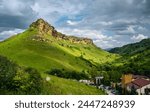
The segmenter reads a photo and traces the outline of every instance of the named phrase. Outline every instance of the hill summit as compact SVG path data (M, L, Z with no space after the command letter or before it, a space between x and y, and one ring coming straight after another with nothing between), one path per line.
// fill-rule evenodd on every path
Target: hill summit
M39 34L51 34L52 36L56 36L54 34L58 33L57 32L53 26L52 26L47 22L40 18L41 19L39 19L35 22L33 22L30 26L30 28L36 28L38 30Z
M68 36L57 31L57 29L56 31L54 27L47 22L40 18L41 19L39 19L31 24L29 28L32 29L37 29L38 33L38 36L35 37L41 37L45 35L50 35L54 37L59 40L63 40L61 39L65 40L68 40L72 42L73 43L77 43L88 44L92 44L94 45L92 40L88 38L81 38L73 36Z

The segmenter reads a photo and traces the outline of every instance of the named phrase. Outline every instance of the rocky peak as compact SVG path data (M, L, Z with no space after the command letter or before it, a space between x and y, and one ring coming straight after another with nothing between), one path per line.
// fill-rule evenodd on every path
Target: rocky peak
M80 38L73 36L68 36L59 32L57 32L53 26L52 26L47 22L40 18L41 19L39 19L31 24L30 27L32 29L37 29L38 31L38 35L34 36L35 39L35 36L37 40L37 36L40 40L43 39L44 35L46 34L51 35L57 39L60 40L67 40L73 43L77 43L88 44L93 44L93 41L91 39L85 38Z
M50 35L55 36L55 32L56 34L57 32L53 26L52 26L47 22L40 18L41 19L39 19L31 24L30 27L31 28L36 28L37 29L39 34L52 34Z

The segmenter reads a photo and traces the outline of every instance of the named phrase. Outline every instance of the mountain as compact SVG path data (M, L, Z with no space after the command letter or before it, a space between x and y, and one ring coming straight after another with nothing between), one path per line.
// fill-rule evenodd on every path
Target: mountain
M42 19L38 19L37 21L33 22L27 30L22 33L13 36L7 39L2 42L0 42L0 55L6 57L17 64L22 67L28 67L36 69L40 73L42 78L43 78L44 82L47 77L50 77L51 80L47 83L48 82L44 83L44 90L42 94L102 94L103 92L75 81L69 79L77 79L75 80L84 79L88 79L96 75L91 72L91 71L96 69L100 64L105 64L103 63L111 62L118 58L116 55L107 52L99 48L94 45L91 39L85 38L80 38L73 36L68 36L59 32L51 25ZM54 75L56 76L51 76ZM66 78L68 79L63 79Z
M123 55L132 55L145 51L150 49L150 38L146 39L143 39L142 41L135 43L126 45L122 47L112 48L114 49L109 50L109 52L114 53L120 54Z
M69 70L74 70L79 72L83 71L88 72L88 70L92 69L92 67L96 66L99 64L107 62L111 62L116 56L109 53L97 47L93 44L92 40L85 38L80 38L73 36L67 36L61 33L56 31L54 27L50 25L42 19L38 19L37 21L32 23L28 29L24 32L11 37L8 39L0 43L0 54L9 58L10 59L23 66L27 66L35 68L39 70L40 71L44 72L52 68L57 68Z

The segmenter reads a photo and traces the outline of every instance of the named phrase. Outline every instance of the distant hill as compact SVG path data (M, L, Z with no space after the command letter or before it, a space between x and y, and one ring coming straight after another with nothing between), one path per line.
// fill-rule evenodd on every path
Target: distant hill
M146 39L145 39L139 42L131 44L126 45L122 47L112 48L114 49L109 50L109 52L114 53L120 54L123 55L132 55L143 52L144 51L149 50L150 48L150 38Z
M102 50L109 51L114 48L107 48Z
M118 64L119 62L122 63L123 63L123 69L125 69L125 72L130 73L141 75L145 75L149 77L150 77L150 38L148 38L136 43L126 45L122 47L112 49L108 52L115 53L122 55L122 56L118 61L117 59Z

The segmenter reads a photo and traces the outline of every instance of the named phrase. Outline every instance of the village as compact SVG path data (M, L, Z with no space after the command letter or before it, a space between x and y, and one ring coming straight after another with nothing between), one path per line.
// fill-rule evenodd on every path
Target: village
M88 85L90 85L102 90L106 93L104 94L111 95L150 95L150 78L146 76L139 75L127 74L123 74L121 78L120 77L120 82L117 83L111 82L111 84L109 87L107 84L107 86L102 83L103 77L104 76L98 76L94 78L96 79L92 80L79 80L79 82L84 83Z

